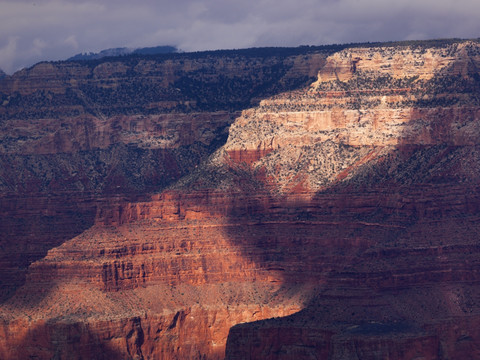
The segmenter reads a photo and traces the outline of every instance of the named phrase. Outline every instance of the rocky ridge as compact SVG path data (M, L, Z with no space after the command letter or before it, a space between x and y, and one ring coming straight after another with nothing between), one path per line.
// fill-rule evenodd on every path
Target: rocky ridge
M326 283L305 309L288 317L235 326L230 332L226 354L229 359L257 358L261 359L320 358L345 359L408 358L442 359L478 356L478 336L474 325L478 320L477 296L478 278L477 248L478 230L478 154L478 43L464 43L454 47L411 51L403 49L348 49L330 56L315 82L306 90L285 96L281 95L261 103L259 108L246 112L232 125L225 149L226 158L249 168L253 175L267 180L271 194L286 199L297 199L300 193L304 202L293 201L295 211L303 210L303 221L309 222L319 218L338 221L336 230L337 252L341 247L339 239L357 239L351 246L357 249L353 258L337 257L335 267L323 274ZM326 266L305 256L296 271L306 270L311 273L310 264L320 267ZM371 235L366 227L376 227Z
M0 252L2 293L8 296L9 291L23 282L26 269L31 262L44 256L49 249L78 234L94 224L97 206L112 199L135 199L166 187L188 173L225 142L228 127L238 115L243 106L250 105L256 98L275 91L287 90L304 82L319 69L325 56L322 52L300 52L296 48L276 53L254 50L148 56L135 55L105 60L42 63L8 77L0 82L0 180L2 224L1 240L4 251ZM216 96L219 90L223 97Z
M437 46L411 46L355 47L309 58L318 65L318 75L303 86L275 91L241 112L225 112L233 121L225 145L211 146L206 154L151 195L142 186L140 191L112 190L102 192L83 204L95 207L87 216L73 210L78 218L89 221L74 234L67 233L29 266L25 281L2 303L2 354L5 358L77 354L85 358L197 358L262 359L343 358L440 359L478 357L478 279L479 158L478 137L478 84L479 47L476 42L455 42ZM126 116L118 136L111 143L96 135L95 152L129 140L138 148L154 149L164 135L154 126L169 118L169 125L178 131L166 148L170 149L190 144L180 123L189 124L189 111L179 115ZM295 57L292 67L305 77L312 72L311 62ZM21 140L16 140L5 151L22 153ZM108 129L119 129L108 120L94 119ZM161 162L166 170L183 159L171 163ZM199 139L206 131L197 131L191 139ZM48 187L38 186L35 191L49 193ZM68 144L71 152L86 150ZM16 219L26 207L18 205ZM221 116L219 128L227 129ZM52 148L45 153L57 154L58 149ZM6 215L13 210L4 205Z
M82 358L148 358L223 357L228 329L236 323L299 311L301 301L296 294L285 294L286 302L272 307L268 294L281 291L266 280L257 285L242 281L243 277L257 272L256 265L239 259L234 266L220 257L217 248L225 248L223 255L239 258L239 249L229 249L223 230L224 224L216 221L188 225L171 221L167 224L148 221L136 230L126 224L123 236L115 229L120 222L110 215L111 209L122 212L126 201L145 202L144 208L151 207L150 193L159 191L193 170L225 141L229 126L244 107L256 103L256 98L304 84L315 74L324 61L326 52L294 49L268 51L254 50L156 56L134 56L99 61L43 63L17 73L1 82L0 134L1 244L0 262L2 310L2 337L0 352L2 358L47 357L68 357L75 353ZM175 209L167 209L166 213L175 221ZM198 235L206 240L202 245L194 240Z

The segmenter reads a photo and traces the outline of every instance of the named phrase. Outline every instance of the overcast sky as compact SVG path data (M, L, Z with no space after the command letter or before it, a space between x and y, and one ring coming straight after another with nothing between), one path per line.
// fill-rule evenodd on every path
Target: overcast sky
M145 47L161 45L173 45L184 51L242 48L260 46L291 46L393 40L447 38L451 37L470 38L480 37L480 0L474 0L196 0L159 0L0 0L0 68L9 73L43 60L54 60L65 59L81 52L95 52L112 47Z

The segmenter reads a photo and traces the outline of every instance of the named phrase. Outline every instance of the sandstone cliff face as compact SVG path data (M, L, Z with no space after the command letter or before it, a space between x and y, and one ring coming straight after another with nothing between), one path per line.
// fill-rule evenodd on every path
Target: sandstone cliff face
M238 249L230 248L223 230L224 225L207 216L205 222L186 225L177 218L175 210L164 204L167 223L155 221L134 211L149 213L152 203L149 193L158 192L193 170L226 140L228 127L245 107L256 103L258 98L307 84L323 63L326 55L320 51L281 50L277 53L262 50L149 57L134 56L112 61L42 63L6 78L0 84L0 211L2 215L0 264L2 309L2 336L0 357L7 359L31 357L130 358L222 358L229 328L236 323L299 311L302 302L296 294L285 294L286 303L279 301L274 306L269 295L280 290L263 277L258 286L245 280L259 272L252 259L242 260ZM134 231L128 226L119 238L115 225L135 220L149 220ZM203 245L194 241L200 236L206 241ZM133 202L130 210L125 201ZM227 262L221 256L232 257Z
M235 162L247 161L257 171L262 170L282 188L286 185L285 179L298 182L300 177L309 189L316 191L339 177L354 176L354 169L367 162L394 152L400 147L411 146L426 147L447 145L452 147L475 146L479 141L478 105L475 94L479 87L472 73L467 75L468 67L476 68L480 60L477 46L471 42L445 48L411 50L390 48L345 50L328 58L326 64L319 73L317 81L308 89L277 95L273 100L263 100L258 108L245 111L230 128L230 135L225 149ZM336 77L327 76L332 71Z
M165 60L135 59L119 62L41 64L2 82L4 158L2 213L11 220L4 223L4 274L28 268L22 280L8 276L10 289L1 306L1 358L52 357L155 359L189 358L274 359L330 358L335 359L429 359L474 358L479 355L479 229L480 199L478 184L480 170L478 82L479 46L474 41L434 45L411 45L342 49L332 54L310 52L284 57L259 58L214 56ZM20 103L39 95L38 88L56 95L75 93L79 113L69 113L65 121L38 114L29 118ZM147 86L140 87L142 112L136 113L135 96L122 105L119 89L129 89L138 79L166 90L151 101ZM89 89L100 100L87 102L76 88ZM246 85L240 79L250 78L248 97L242 92ZM76 180L62 182L57 172ZM13 164L21 164L22 173L15 173ZM55 237L47 230L55 225Z
M420 357L428 359L478 357L478 334L474 325L478 320L477 296L478 270L477 256L478 176L478 105L474 94L478 92L478 44L465 43L453 47L423 50L399 49L361 49L345 50L328 58L316 81L309 89L262 102L259 108L245 112L231 127L225 157L245 168L258 178L266 179L271 195L289 200L308 222L319 218L337 221L336 240L338 250L343 238L358 239L349 245L357 249L352 257L336 257L335 266L324 275L326 283L304 310L290 317L235 326L230 332L226 354L228 359L303 358L362 359L377 358L408 359ZM309 258L305 257L295 271L311 271ZM325 262L317 261L315 267L324 267ZM376 227L370 235L365 226ZM298 203L299 192L304 203Z
M120 198L134 199L164 188L190 172L225 141L229 127L242 108L256 101L256 97L298 86L316 73L325 57L322 53L299 54L294 50L279 54L246 51L162 56L132 56L110 61L101 60L81 62L42 63L0 81L0 180L2 225L0 261L4 264L0 269L3 296L8 296L10 290L24 281L26 267L34 260L42 258L50 248L57 246L93 225L99 204Z

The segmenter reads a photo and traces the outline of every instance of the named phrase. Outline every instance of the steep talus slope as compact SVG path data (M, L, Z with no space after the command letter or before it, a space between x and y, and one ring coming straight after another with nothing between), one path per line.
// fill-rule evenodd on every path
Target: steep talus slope
M93 168L87 161L110 158L121 162L112 176L97 170L61 188L71 197L80 190L82 202L73 197L75 206L93 206L87 217L73 212L86 223L60 221L69 231L29 262L25 281L3 302L0 353L4 358L51 357L166 359L178 358L283 359L329 358L334 359L429 359L474 358L479 355L479 214L479 82L480 50L477 42L449 42L350 47L331 54L309 53L282 58L282 67L268 59L253 63L210 57L191 62L188 55L180 67L163 64L157 75L176 96L194 94L188 100L174 98L175 104L163 102L161 115L152 104L136 114L135 100L104 102L121 88L115 74L129 74L131 59L117 67L106 61L88 78L97 85L99 73L108 74L92 94L102 100L83 104L86 114L77 116L70 106L69 128L55 130L67 150L59 151L47 131L38 141L28 127L44 119L35 115L23 125L25 136L3 141L8 157L17 151L25 163L41 163L42 156L79 155L72 176ZM93 128L77 134L91 142L78 144L67 134L85 118L93 119ZM44 172L36 177L34 194L51 194ZM8 83L31 100L33 85L10 79ZM142 171L159 167L164 170L153 182ZM246 99L245 90L254 88L239 79L250 78L259 90ZM81 102L79 79L69 87ZM232 83L226 76L251 65ZM208 70L195 71L201 62L218 64ZM44 140L52 145L32 152L27 151ZM18 230L27 217L15 209ZM59 219L55 214L37 210L33 215ZM222 134L232 120L226 143L221 147ZM27 230L23 241L31 249L32 232ZM189 70L194 74L177 81L171 78ZM192 149L195 140L205 145L204 152ZM148 101L148 87L142 87L142 102ZM27 184L20 175L8 184ZM16 127L4 121L10 135ZM198 129L189 137L188 126ZM267 76L261 85L257 76ZM179 148L184 157L174 157ZM18 200L21 189L11 197ZM128 156L131 147L137 156Z

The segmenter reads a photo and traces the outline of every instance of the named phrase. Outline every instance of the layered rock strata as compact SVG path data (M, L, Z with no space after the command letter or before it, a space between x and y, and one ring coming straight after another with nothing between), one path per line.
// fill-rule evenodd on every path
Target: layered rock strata
M225 149L228 157L248 168L256 176L266 180L271 193L288 198L299 192L311 197L304 215L310 221L318 215L337 220L336 239L339 251L342 238L358 239L353 258L336 257L335 267L324 273L325 283L305 309L289 317L235 326L230 332L226 354L227 359L288 359L311 358L352 359L409 359L414 358L437 359L476 357L480 340L476 327L479 317L477 302L479 274L478 251L478 140L478 79L479 49L476 43L465 43L454 47L415 50L395 49L363 49L347 50L331 56L308 91L301 91L262 102L259 108L245 112L232 127ZM318 279L306 256L297 271L304 269ZM365 227L375 228L369 235Z
M127 116L111 144L97 125L89 133L96 152L131 140L137 151L163 145L168 149L187 147L207 134L208 150L193 162L191 151L173 161L160 161L166 172L177 166L186 166L168 181L128 188L121 180L119 191L108 187L113 178L98 176L106 191L92 192L95 200L85 202L88 216L74 211L86 224L64 220L48 213L66 229L29 266L24 283L11 292L1 306L0 353L4 358L51 357L166 359L178 358L281 359L329 358L334 359L429 359L476 358L479 354L479 235L480 195L478 184L480 162L478 104L480 49L476 42L451 42L343 49L322 60L322 54L284 59L292 65L275 87L275 95L253 100L259 104L241 112L230 127L226 145L213 145L235 112L218 113L218 132L199 129L191 139L184 134L192 115ZM293 86L292 74L310 75L313 62L319 66L317 77L304 87ZM8 208L5 201L5 213L14 212L18 227L4 226L14 238L21 228L23 206ZM119 68L101 63L107 79L130 72L128 62ZM170 144L158 127L165 121L177 132ZM232 70L239 58L221 61L223 69ZM87 150L70 140L62 141L66 149ZM49 193L48 183L37 182L36 192ZM213 74L201 71L198 79L207 83ZM143 152L137 158L141 175L146 156ZM19 138L4 148L22 149ZM161 68L166 79L179 73ZM109 119L93 121L115 129ZM14 85L27 94L28 85ZM192 68L194 63L186 61L184 70ZM46 152L56 153L54 144ZM215 94L211 88L203 94Z
M107 60L42 63L3 79L0 83L0 210L1 217L0 248L0 298L8 297L25 279L25 271L30 263L45 256L48 251L92 226L98 209L116 199L141 199L151 191L159 191L190 172L226 141L229 126L244 107L256 102L256 98L302 85L317 72L326 57L325 52L280 49L279 53L254 50L150 56L131 56Z

